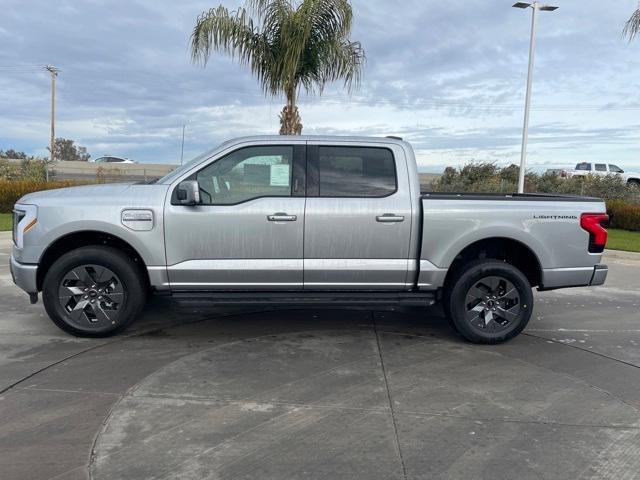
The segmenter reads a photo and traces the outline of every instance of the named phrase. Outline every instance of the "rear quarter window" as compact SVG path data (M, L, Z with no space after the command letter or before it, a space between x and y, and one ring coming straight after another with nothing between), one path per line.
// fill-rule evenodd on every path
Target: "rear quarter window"
M583 162L584 163L579 163L577 164L575 169L577 170L586 171L591 171L591 165L592 164Z

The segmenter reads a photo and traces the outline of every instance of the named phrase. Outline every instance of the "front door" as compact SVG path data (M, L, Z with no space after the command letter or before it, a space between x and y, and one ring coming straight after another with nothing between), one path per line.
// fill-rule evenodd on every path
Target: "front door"
M173 290L248 290L301 289L303 285L304 181L300 182L298 169L302 168L303 175L305 149L304 144L291 145L259 145L240 148L215 160L189 177L199 182L201 203L194 206L177 205L175 199L168 199L165 211L165 238L169 281Z
M359 146L327 144L308 144L307 202L305 212L305 227L304 242L305 260L304 277L305 289L358 290L378 289L383 290L401 290L406 288L408 271L412 216L411 199L408 186L406 162L402 149L383 148L376 146Z

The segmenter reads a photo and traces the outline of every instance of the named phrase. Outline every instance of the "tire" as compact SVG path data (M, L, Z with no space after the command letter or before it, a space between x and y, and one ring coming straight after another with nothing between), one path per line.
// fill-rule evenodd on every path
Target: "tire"
M629 181L628 179L627 185L632 188L639 189L640 189L640 180L636 179L630 179Z
M115 248L103 246L80 247L63 255L51 266L44 278L42 294L45 308L52 321L62 330L75 336L86 337L106 337L116 334L129 326L144 306L146 299L146 287L140 270L130 257Z
M455 330L464 338L472 343L485 344L495 344L504 342L517 336L527 325L531 317L533 305L533 296L531 286L525 275L513 265L497 260L486 259L472 261L456 272L444 295L444 311Z

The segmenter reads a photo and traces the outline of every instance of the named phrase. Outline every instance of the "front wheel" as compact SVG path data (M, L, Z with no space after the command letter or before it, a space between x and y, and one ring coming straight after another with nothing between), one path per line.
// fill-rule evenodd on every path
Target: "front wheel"
M533 304L533 296L530 283L522 272L512 265L496 260L479 260L470 263L458 272L444 295L445 309L453 326L465 339L474 343L487 344L501 343L515 337L525 328L531 317Z
M146 290L139 270L133 261L119 250L110 247L98 246L89 246L76 249L61 256L49 269L44 279L42 295L45 308L52 321L60 328L70 334L83 337L104 337L112 335L124 329L133 321L144 305L146 298Z

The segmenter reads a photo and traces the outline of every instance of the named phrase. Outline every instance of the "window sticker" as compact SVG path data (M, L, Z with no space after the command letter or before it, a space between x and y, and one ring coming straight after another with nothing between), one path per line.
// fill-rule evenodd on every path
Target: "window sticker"
M289 186L290 168L288 164L281 164L277 165L271 165L270 174L270 185L284 187Z

